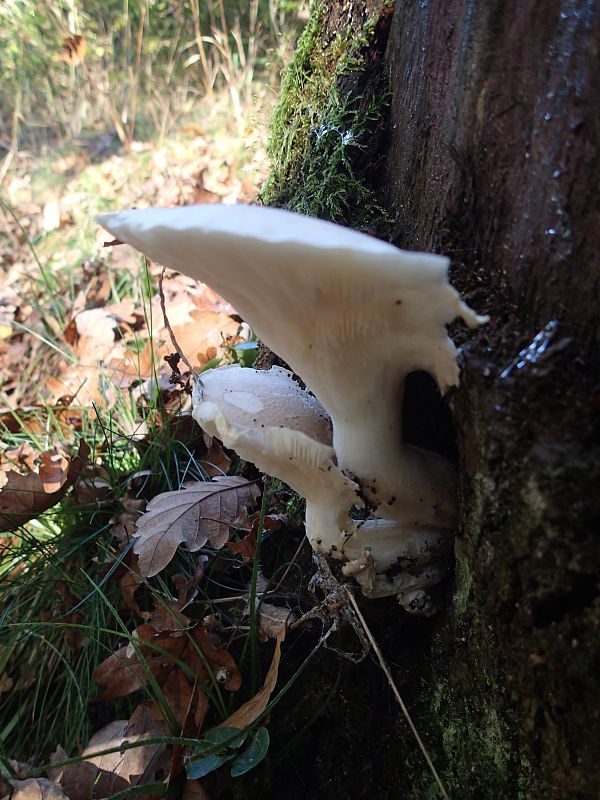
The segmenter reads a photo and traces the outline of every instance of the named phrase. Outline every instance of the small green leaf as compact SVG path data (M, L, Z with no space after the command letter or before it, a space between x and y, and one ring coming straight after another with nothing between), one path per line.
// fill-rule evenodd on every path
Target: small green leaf
M248 731L243 729L228 727L219 727L210 730L206 733L202 741L211 743L214 745L224 746L228 749L238 749L244 742L248 735Z
M193 760L197 754L203 756L210 754L216 754L224 752L228 750L237 750L244 742L247 737L247 731L236 728L223 727L219 727L210 730L205 734L204 738L196 742L194 755L192 757Z
M264 758L268 751L270 740L268 730L264 727L260 727L252 738L249 745L246 750L235 758L231 766L231 777L237 777L249 771L259 764Z
M210 369L215 368L219 365L221 361L221 357L215 357L207 362L202 368L198 370L198 374L202 373Z
M203 777L218 768L225 763L235 758L238 750L246 740L248 734L248 730L241 730L237 728L219 727L208 731L202 740L197 741L194 754L187 759L186 768L188 779L195 779Z
M219 754L210 754L187 763L186 767L187 777L191 780L201 778L205 776L233 758L235 754L217 755Z
M259 344L258 341L247 341L233 346L232 350L234 358L238 363L245 367L251 367L257 358Z

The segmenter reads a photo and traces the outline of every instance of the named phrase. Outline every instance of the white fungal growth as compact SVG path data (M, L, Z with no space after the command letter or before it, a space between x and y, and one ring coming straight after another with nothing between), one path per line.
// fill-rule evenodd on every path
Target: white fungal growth
M419 533L446 537L457 522L454 466L435 454L408 445L402 441L402 405L405 378L411 371L424 370L434 377L442 392L459 381L455 348L444 326L458 316L472 327L486 321L468 308L447 280L448 259L436 255L406 252L379 240L335 224L272 208L210 205L170 209L148 209L101 215L98 221L117 239L131 244L152 259L204 281L230 301L263 342L285 360L315 394L332 423L333 441L324 441L322 433L307 432L307 417L300 415L294 424L263 422L269 433L252 428L252 416L274 408L254 399L248 387L231 386L230 397L222 402L247 414L244 422L234 421L220 405L196 394L195 414L201 424L253 456L245 456L287 482L307 497L307 529L314 546L325 539L332 553L335 536L353 541L346 548L347 559L357 561L368 549L376 577L383 575L385 561L380 525L366 526L361 534L347 519L347 511L359 496L378 517L388 519L397 526L389 541ZM371 591L409 591L391 578L373 578ZM299 473L283 477L284 454L299 467ZM329 514L311 500L312 492L320 493L323 506L330 504ZM310 482L315 469L321 473L321 482ZM373 541L365 541L370 529Z

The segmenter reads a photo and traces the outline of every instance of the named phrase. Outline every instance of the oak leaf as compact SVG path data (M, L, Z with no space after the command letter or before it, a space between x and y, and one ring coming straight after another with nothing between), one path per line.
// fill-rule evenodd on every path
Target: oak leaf
M128 695L146 685L150 674L159 686L180 728L188 735L195 735L200 729L208 708L207 688L215 678L225 690L237 691L241 684L241 675L234 659L224 648L219 635L204 625L188 628L188 620L180 613L181 628L161 631L149 624L140 625L134 632L136 642L121 648L98 666L93 675L93 681L104 688L97 700L109 700ZM182 669L182 664L187 665L188 669Z
M79 476L90 452L88 444L81 440L77 455L70 461L56 449L42 453L38 472L33 472L23 475L5 465L0 483L0 531L14 530L24 523L56 504Z
M260 492L256 483L234 476L223 476L210 481L189 483L179 490L160 494L151 500L144 515L137 521L136 540L133 551L138 555L140 572L145 577L154 576L167 566L174 556L179 544L185 543L189 551L196 552L208 542L215 548L220 548L227 542L230 526L246 513L248 507L254 503Z

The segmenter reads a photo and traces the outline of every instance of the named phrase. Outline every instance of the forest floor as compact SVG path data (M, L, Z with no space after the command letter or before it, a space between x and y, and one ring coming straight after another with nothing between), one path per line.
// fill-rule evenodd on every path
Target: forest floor
M105 247L107 235L93 220L97 213L130 207L254 202L266 174L266 114L241 128L224 103L159 145L134 141L129 151L105 133L40 154L19 151L1 187L0 200L0 532L0 797L121 797L143 784L149 793L189 798L210 796L197 779L230 760L234 776L248 770L266 754L269 733L258 725L276 681L286 608L253 611L262 580L257 568L256 537L282 526L282 514L252 515L260 490L257 476L226 478L231 461L217 443L210 443L191 422L185 373L179 385L170 382L174 366L163 358L173 352L157 290L162 269L126 246ZM178 496L185 480L215 479L237 497L234 541L221 559L222 543L195 553L181 551L156 578L149 578L132 547L132 532L148 501L163 491ZM163 284L168 321L180 347L196 369L222 362L246 362L253 351L252 336L229 305L203 285L167 270ZM294 511L297 499L273 487L268 505ZM227 571L248 562L246 582L232 587ZM210 732L208 742L192 751L181 748ZM134 741L151 736L154 744L141 747ZM188 781L182 766L191 752L197 759L187 765ZM247 730L232 741L231 727ZM269 638L278 642L261 652ZM90 759L90 752L109 751Z

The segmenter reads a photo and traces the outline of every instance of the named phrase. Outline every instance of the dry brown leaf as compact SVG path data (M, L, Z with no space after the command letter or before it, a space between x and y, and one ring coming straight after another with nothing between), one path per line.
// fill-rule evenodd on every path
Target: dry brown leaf
M253 561L256 549L257 539L257 532L253 530L249 533L238 542L227 542L227 546L233 553L241 556L244 563L248 563Z
M51 494L59 491L67 480L69 463L66 457L60 452L56 450L54 451L48 451L43 453L41 462L38 472L45 493Z
M130 785L125 779L113 773L98 769L95 765L88 762L81 762L65 766L61 779L61 786L69 800L99 800L112 797L116 794L127 789Z
M0 531L8 531L12 530L56 504L63 496L81 472L89 454L89 446L81 439L77 455L70 462L56 450L42 453L39 471L23 475L12 469L4 470L6 479L0 490Z
M165 680L175 664L169 658L169 654L181 660L188 641L186 636L181 635L181 630L175 633L171 631L159 632L151 625L143 624L136 629L133 634L136 638L136 643L130 643L116 651L97 667L92 676L95 683L106 688L96 700L114 699L125 696L140 688L147 683L147 669L151 672L159 684ZM140 651L144 664L140 661L136 648ZM152 647L145 646L146 642L152 643Z
M250 725L260 716L267 706L271 695L276 685L281 654L281 644L285 638L286 628L284 625L277 638L273 658L267 674L262 688L258 691L256 695L246 702L236 711L217 727L228 727L242 729Z
M90 365L106 358L112 352L115 342L115 330L118 326L118 322L112 314L105 308L94 308L84 310L77 314L74 320L77 334L76 345L76 350L79 357L84 363Z
M66 62L71 65L76 66L82 63L85 57L86 45L85 39L79 34L75 34L64 38L59 55L59 59Z
M62 336L63 338L69 345L74 346L76 345L79 338L79 334L78 332L76 323L73 318L67 325L63 331Z
M147 683L149 670L160 687L184 735L193 736L199 732L209 706L205 687L211 684L211 674L217 677L221 686L230 691L235 691L241 686L241 675L233 657L224 649L219 635L204 626L196 626L191 632L182 627L176 630L158 631L150 624L138 626L135 632L141 657L145 660L143 667L133 645L122 648L99 665L92 678L95 682L105 687L98 700L114 699L131 693ZM189 665L195 679L181 669L177 661Z
M39 449L35 448L30 442L24 442L17 448L5 450L2 454L7 463L13 463L21 472L36 471L37 465L40 455Z
M72 313L75 314L85 309L104 307L112 294L112 284L110 275L104 264L93 261L85 263L80 273L80 281L77 287L79 290L72 303L71 308ZM133 305L132 301L126 300L125 302Z
M149 612L143 612L140 608L134 597L136 591L145 581L138 572L128 570L119 580L119 587L127 608L135 613L147 621L149 616Z
M194 309L189 314L192 321L181 325L172 326L173 334L181 350L196 368L200 368L217 355L222 346L224 340L235 335L240 325L225 313L201 309ZM164 349L168 352L172 352L173 347L169 339Z
M133 384L150 378L153 374L153 366L155 363L158 370L161 361L156 356L156 343L152 341L148 340L139 353L135 353L128 351L120 358L110 359L107 364L111 381L123 388L127 388Z
M144 515L138 520L134 550L139 557L140 573L146 577L155 576L172 560L179 544L184 543L191 552L197 551L209 541L213 547L220 548L227 542L230 526L254 503L260 492L257 484L238 477L224 476L210 481L187 484L180 490L160 494L151 500Z
M155 717L148 706L139 705L135 710L130 720L117 720L110 723L95 734L90 740L83 753L88 763L93 765L100 771L113 774L125 780L130 785L135 785L160 753L166 750L166 746L158 744L147 745L95 757L92 753L119 746L125 741L133 743L143 739L164 735L166 731L163 722Z
M216 632L204 625L196 627L191 634L202 651L218 681L224 688L230 691L237 691L241 685L241 674L233 657L223 648L221 639ZM197 670L203 681L207 681L208 675L204 662L201 662L201 668Z
M210 446L206 454L198 458L199 463L201 464L203 469L209 477L215 477L227 472L231 464L231 460L224 451L222 445L216 439L212 439Z
M49 428L53 428L58 424L59 429L66 435L71 430L79 431L81 427L82 409L75 407L69 407L75 398L63 394L58 400L56 405L44 405L22 406L13 411L4 411L0 413L0 429L6 428L10 433L26 432L34 434L47 432Z
M290 609L279 607L269 603L261 603L257 600L257 606L259 607L257 635L260 641L264 642L270 639L277 639L283 629L296 620L296 615Z
M44 778L33 778L22 781L14 781L14 790L10 796L11 800L71 800L52 780Z
M193 698L196 691L196 686L192 686L186 676L178 669L172 669L167 678L161 686L162 691L169 708L176 720L181 731L185 733L186 722L193 704Z
M244 530L249 530L249 533L238 542L228 542L227 547L233 552L242 556L244 563L248 563L253 560L255 552L259 526L260 526L260 512L256 512L249 516L245 524L239 529ZM263 521L263 530L273 531L281 529L287 522L287 517L284 515L265 515Z
M168 631L174 632L183 630L189 627L191 623L191 619L181 612L179 602L172 602L166 607L159 603L152 612L149 619L149 624L159 632Z
M129 645L121 648L106 659L97 667L92 676L94 682L100 686L106 687L96 700L100 701L113 699L125 696L142 687L147 679L145 671L137 656L134 648Z
M120 500L125 510L110 520L110 532L123 547L127 546L135 533L135 527L136 523L140 517L140 513L146 508L146 500L135 498L126 495Z

